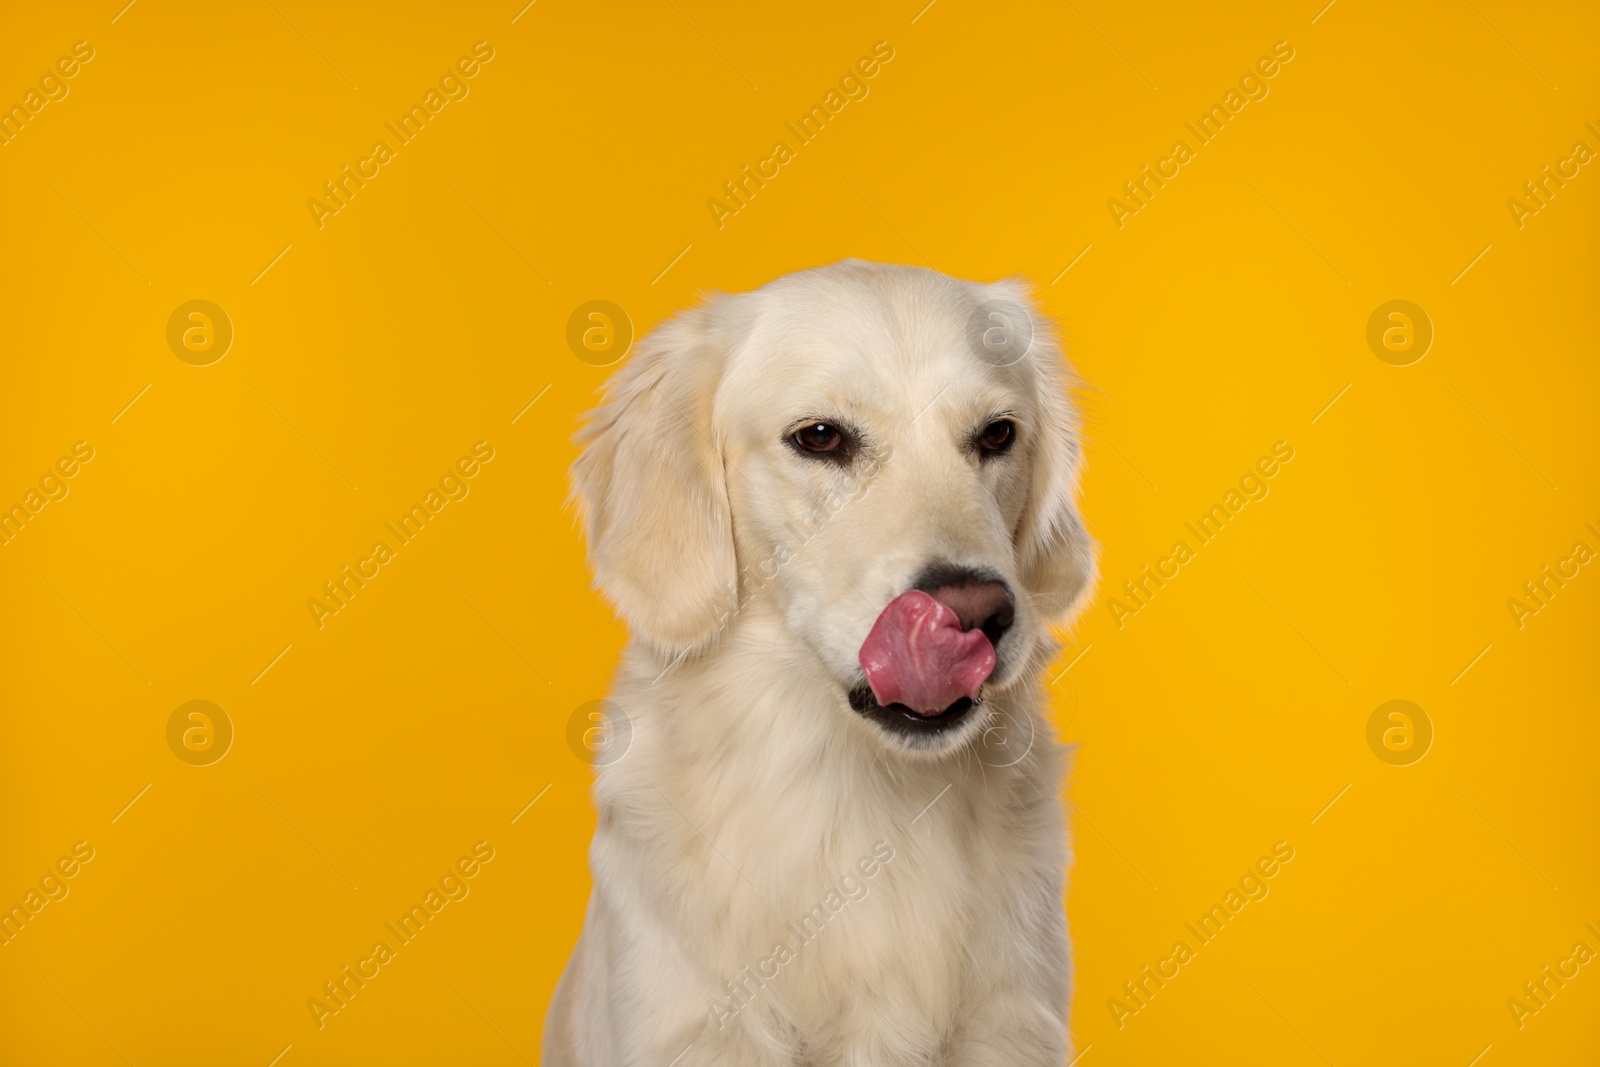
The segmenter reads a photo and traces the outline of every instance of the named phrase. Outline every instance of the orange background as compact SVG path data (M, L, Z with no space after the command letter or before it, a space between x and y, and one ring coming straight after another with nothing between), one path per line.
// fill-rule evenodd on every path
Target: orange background
M1591 962L1519 1029L1506 1001L1600 926L1595 757L1600 576L1589 563L1520 627L1506 603L1581 540L1600 551L1595 292L1599 177L1588 164L1520 227L1506 202L1581 141L1600 150L1596 11L1581 4L1211 5L825 3L784 10L680 0L599 8L556 1L393 6L112 2L14 7L0 36L0 103L23 98L80 39L95 55L0 153L8 254L0 258L0 504L19 503L82 440L95 454L0 553L3 595L0 903L18 903L78 840L95 855L0 953L0 1061L9 1064L507 1064L535 1060L544 1006L582 921L590 771L565 740L570 715L604 693L625 633L591 591L564 492L573 426L607 373L568 350L567 316L592 298L620 304L641 332L706 289L741 290L843 256L923 264L966 278L1031 277L1086 381L1088 522L1103 546L1103 582L1057 668L1055 718L1073 743L1075 1033L1083 1063L1581 1064L1600 1044L1600 970ZM320 1030L306 1005L479 840L495 850L457 901ZM420 536L319 630L306 605L480 440L495 453ZM1255 500L1120 629L1108 602L1280 440L1296 451ZM1296 855L1218 937L1120 1029L1108 1004L1281 839ZM895 57L720 230L706 205L881 40ZM480 40L495 57L320 230L306 206ZM1120 230L1107 205L1282 40L1295 57ZM1392 298L1423 308L1436 336L1420 362L1393 367L1367 347L1368 316ZM1394 767L1367 747L1368 718L1392 698L1420 706L1435 735L1421 761ZM196 298L221 307L235 334L221 361L190 366L166 342L169 316ZM235 734L220 762L188 766L166 740L173 710L194 699L220 706Z

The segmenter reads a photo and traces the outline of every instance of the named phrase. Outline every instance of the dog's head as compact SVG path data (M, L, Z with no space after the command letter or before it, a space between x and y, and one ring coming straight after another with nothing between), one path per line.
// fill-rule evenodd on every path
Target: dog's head
M640 639L669 659L702 653L725 635L758 600L837 685L840 714L865 717L892 748L941 752L962 745L984 727L973 698L999 694L1042 666L1053 650L1046 626L1068 618L1094 579L1094 548L1074 504L1080 456L1076 423L1055 341L1021 285L961 282L926 269L848 261L781 278L753 293L720 297L653 330L609 384L605 404L591 415L572 474L587 520L591 562L599 584Z

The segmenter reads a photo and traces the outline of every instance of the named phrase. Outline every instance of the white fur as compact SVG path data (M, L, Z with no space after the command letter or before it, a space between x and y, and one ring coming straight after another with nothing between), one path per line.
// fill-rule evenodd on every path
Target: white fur
M924 269L849 261L784 277L752 293L719 297L655 330L614 378L585 430L573 480L586 517L596 580L633 632L610 696L631 723L631 747L596 775L599 822L589 857L595 883L582 935L548 1011L543 1062L574 1067L737 1065L1062 1065L1068 1054L1069 951L1062 898L1068 848L1057 790L1062 768L1040 676L1056 649L1047 627L1068 619L1094 579L1093 548L1074 505L1080 450L1059 352L1022 286L963 282ZM856 654L880 611L932 561L993 568L1017 591L1017 615L982 703L950 737L917 743L894 737L850 708L846 693L863 680ZM1027 357L1003 366L970 346L967 323L977 304L994 299L1030 308L1036 337ZM863 450L848 469L799 456L784 439L806 420L848 421L863 431ZM982 465L968 446L974 432L1002 413L1018 426L1013 452ZM809 914L823 931L807 943L788 925ZM772 963L781 940L793 959Z

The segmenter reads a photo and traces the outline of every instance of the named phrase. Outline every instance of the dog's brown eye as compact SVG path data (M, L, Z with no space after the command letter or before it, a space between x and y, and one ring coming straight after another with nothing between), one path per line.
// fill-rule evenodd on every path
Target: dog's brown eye
M982 451L988 454L999 454L1008 450L1014 439L1014 425L1008 420L997 420L986 427L979 436L979 444Z
M845 442L844 435L836 427L823 423L814 423L795 432L791 438L797 447L806 452L817 453L838 453L843 450Z

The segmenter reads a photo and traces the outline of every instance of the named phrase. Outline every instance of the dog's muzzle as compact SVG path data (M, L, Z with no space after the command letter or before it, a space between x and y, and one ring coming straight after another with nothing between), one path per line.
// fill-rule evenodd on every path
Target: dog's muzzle
M957 726L980 701L983 684L996 672L998 646L1014 619L1014 602L1008 585L985 573L938 564L925 570L913 589L898 596L884 608L861 647L858 658L867 683L850 692L851 707L892 732L904 734L940 733Z

